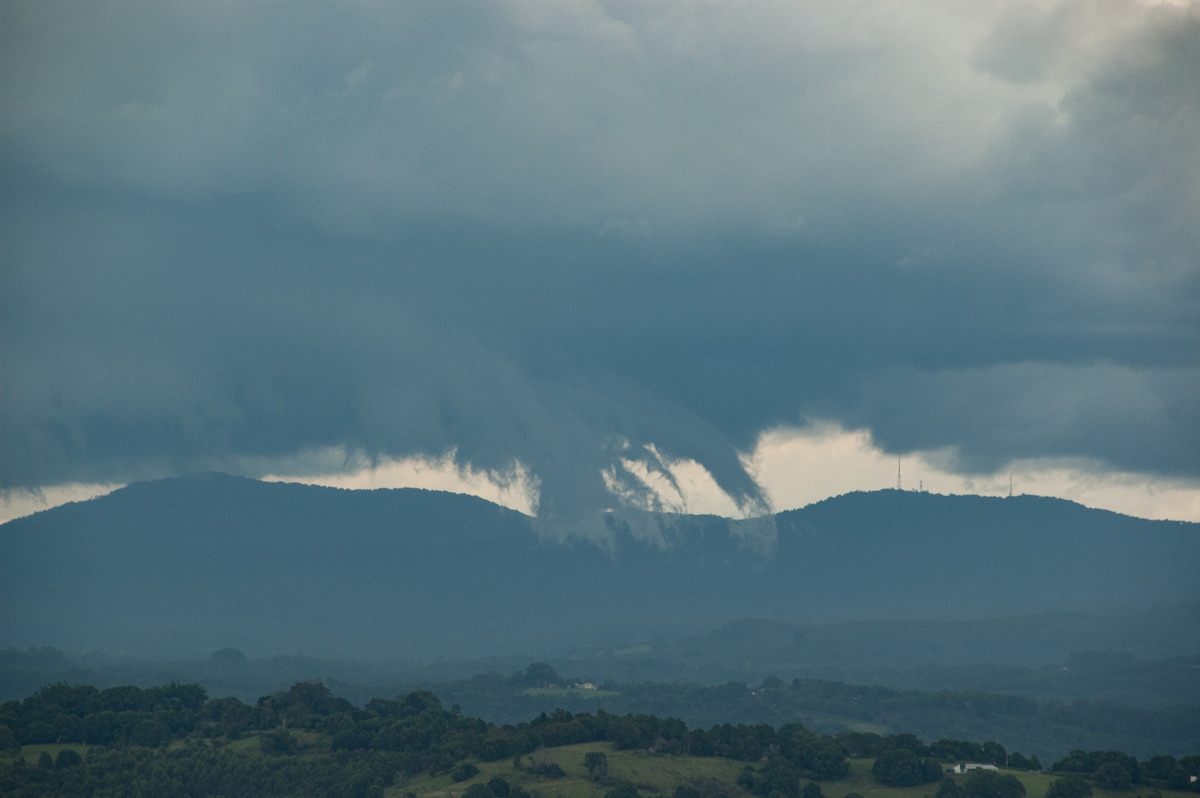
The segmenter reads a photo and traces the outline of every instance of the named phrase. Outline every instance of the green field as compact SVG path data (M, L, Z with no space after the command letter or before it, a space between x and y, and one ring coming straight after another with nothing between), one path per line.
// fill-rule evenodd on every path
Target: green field
M539 798L601 798L616 785L634 785L644 796L668 798L679 784L693 786L708 796L719 794L728 798L752 798L736 781L746 764L724 758L667 755L641 750L617 750L612 743L583 743L539 750L522 757L520 769L512 760L476 763L479 773L464 781L454 781L449 774L420 776L387 789L388 798L403 798L412 794L419 798L461 798L471 785L484 784L496 775ZM819 782L825 798L844 798L849 793L857 793L864 798L932 798L937 791L937 783L912 787L888 787L876 784L871 775L872 760L850 760L850 770L845 779ZM0 752L0 762L11 762L22 756L27 764L35 764L43 752L53 758L66 748L88 757L89 746L74 743L48 744L25 745L18 750ZM1043 798L1058 774L1007 770L1025 785L1026 798ZM328 751L329 738L311 731L293 731L294 754L311 755ZM1127 792L1095 791L1093 798L1193 798L1194 793L1136 788ZM601 783L590 778L584 759L593 750L608 757L608 778ZM255 754L259 749L261 734L248 734L225 745L229 749ZM548 778L535 770L551 764L563 769L563 778Z
M480 772L471 779L456 783L447 775L435 777L424 776L390 789L387 795L399 798L410 791L423 798L458 798L473 784L486 782L498 774L512 785L539 792L543 798L602 798L615 782L632 782L644 793L669 795L676 785L712 779L730 786L735 794L741 794L734 781L744 764L724 759L657 755L643 751L616 751L611 743L586 743L542 750L523 757L523 770L515 770L512 761L479 763ZM592 751L605 753L609 761L609 784L600 784L590 779L584 761L585 755ZM566 774L565 778L548 779L531 772L528 767L534 764L557 764Z
M67 743L63 744L48 743L44 744L32 744L23 746L18 749L7 751L0 751L0 762L12 762L21 757L25 758L26 762L32 764L37 762L42 752L48 753L52 758L56 758L60 751L67 749L74 750L82 756L86 756L89 746L78 743Z
M480 771L472 778L456 783L448 773L437 776L423 775L387 789L388 798L403 798L410 793L422 798L460 798L473 784L484 783L497 776L542 798L601 798L617 784L633 784L643 795L669 798L677 785L690 785L707 795L719 794L731 798L753 798L737 785L737 776L746 765L729 759L658 754L647 751L617 751L611 743L587 743L540 750L522 757L520 770L512 760L476 763ZM938 789L936 783L907 788L886 787L875 783L871 775L872 759L850 759L850 773L842 780L820 782L825 798L841 798L855 792L866 798L932 798ZM86 757L89 747L81 744L34 744L0 754L0 761L10 762L21 756L32 765L44 751L54 759L63 749L71 749ZM1043 798L1056 773L1007 770L1024 784L1028 798ZM1118 794L1096 789L1094 798L1191 798L1195 794L1165 790L1158 792L1145 787ZM317 753L325 750L328 742L322 735L299 731L291 732L299 753ZM602 752L608 757L608 778L601 784L590 778L584 760L589 752ZM226 744L231 749L253 753L258 751L261 736L252 734ZM548 778L535 772L536 766L555 764L566 774L561 778Z
M556 764L567 774L564 778L550 779L539 776L527 769L515 770L511 761L478 764L480 773L470 779L455 783L449 775L420 777L387 790L388 798L402 798L408 792L422 798L460 798L472 784L483 783L498 775L514 786L518 785L545 798L601 798L618 782L634 783L644 795L669 797L677 785L710 786L721 785L720 792L732 798L752 798L737 785L737 776L746 764L724 759L655 754L645 751L616 751L610 743L588 743L543 750L523 758L524 763L538 762ZM825 798L842 798L849 793L858 793L865 798L931 798L937 791L937 782L909 788L886 787L875 783L871 775L872 759L850 760L850 773L842 780L820 782ZM1042 798L1057 774L1007 770L1024 784L1028 798ZM609 778L604 785L591 780L584 764L584 756L591 751L603 752L608 756ZM1149 788L1135 789L1129 792L1115 793L1096 789L1093 798L1148 798L1153 791ZM1192 793L1160 791L1161 798L1192 798ZM719 792L714 789L702 790L707 793Z

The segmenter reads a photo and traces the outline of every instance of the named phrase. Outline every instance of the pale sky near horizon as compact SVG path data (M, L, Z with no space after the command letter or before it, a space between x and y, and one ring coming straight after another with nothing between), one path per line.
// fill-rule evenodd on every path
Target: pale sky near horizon
M880 0L638 3L625 0L498 0L491 2L176 4L9 0L0 7L0 518L116 484L209 470L357 485L423 484L471 491L533 509L513 485L536 483L540 516L564 521L617 503L741 515L794 507L851 490L893 487L898 456L907 488L995 494L1034 492L1142 516L1200 521L1200 2L1121 0Z
M835 425L824 425L807 433L779 428L764 434L754 452L746 458L748 466L765 490L775 511L795 509L823 499L854 491L897 487L898 478L902 488L943 494L1012 495L1029 494L1064 498L1089 506L1143 518L1200 522L1200 489L1185 482L1163 484L1126 474L1096 472L1067 463L1014 463L1013 472L974 479L945 471L935 465L936 457L912 456L896 459L873 446L867 433L845 431ZM413 487L474 495L533 516L536 512L536 483L526 471L503 481L455 464L450 458L392 461L343 473L266 475L267 480L290 481L361 490ZM674 464L674 486L656 480L657 510L738 517L739 510L700 465L692 461ZM37 494L16 495L0 501L0 523L65 502L83 500L116 489L116 485L76 485Z

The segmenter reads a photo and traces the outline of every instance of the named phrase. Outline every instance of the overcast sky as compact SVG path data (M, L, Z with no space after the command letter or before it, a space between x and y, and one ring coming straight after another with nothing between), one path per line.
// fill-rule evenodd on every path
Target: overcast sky
M1112 505L1125 485L1131 513L1200 519L1200 5L1113 0L840 0L836 2L134 2L0 2L0 194L3 198L0 300L0 488L25 489L128 481L208 470L332 479L376 465L439 463L462 476L534 489L523 505L550 520L575 518L618 503L751 513L798 502L787 486L805 481L808 492L894 486L896 456L909 458L905 487L1006 490L1010 472L1023 490Z

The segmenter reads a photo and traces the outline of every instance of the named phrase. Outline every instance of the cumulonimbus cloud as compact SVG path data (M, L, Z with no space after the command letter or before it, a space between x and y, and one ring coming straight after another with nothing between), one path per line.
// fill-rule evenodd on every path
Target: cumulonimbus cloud
M817 417L836 420L897 451L954 447L963 469L994 469L1013 457L1078 457L1152 475L1200 477L1196 255L1199 251L1200 11L1194 6L1075 2L972 5L867 1L835 4L495 3L466 10L432 2L330 9L318 3L162 6L6 3L2 37L4 249L0 482L7 487L128 479L291 458L336 447L374 457L454 453L463 463L498 472L518 461L537 477L546 516L579 517L605 508L623 463L697 462L749 513L767 502L740 459L764 429Z

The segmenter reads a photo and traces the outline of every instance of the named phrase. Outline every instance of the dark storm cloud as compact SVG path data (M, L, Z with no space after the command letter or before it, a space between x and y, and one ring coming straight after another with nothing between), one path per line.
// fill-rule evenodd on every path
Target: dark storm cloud
M254 472L333 448L380 457L456 450L460 461L502 473L519 460L541 480L543 515L570 516L612 504L600 473L619 474L622 457L661 467L658 456L698 460L747 511L766 504L738 458L765 428L823 418L869 429L891 451L949 448L961 469L989 471L1016 457L1078 458L1153 475L1200 477L1200 224L1200 15L1193 9L1115 3L997 4L990 14L931 3L822 5L581 3L148 5L11 3L3 5L4 207L2 485L19 488L77 480L119 481L213 467Z

